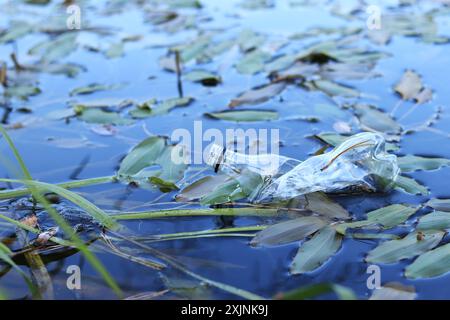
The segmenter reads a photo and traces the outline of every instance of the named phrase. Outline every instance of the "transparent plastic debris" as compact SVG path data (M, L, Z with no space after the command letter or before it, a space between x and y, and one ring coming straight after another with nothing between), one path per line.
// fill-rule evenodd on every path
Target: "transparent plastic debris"
M302 162L298 160L274 154L247 155L230 151L218 145L212 145L207 153L206 162L217 170L230 175L237 175L244 169L259 173L265 182L248 197L250 201L259 202L266 202L274 200L286 200L302 195L319 191L327 193L368 192L381 192L389 190L394 184L400 171L395 155L387 153L385 149L385 138L380 134L367 132L354 135L350 137L331 151L327 153L311 157Z

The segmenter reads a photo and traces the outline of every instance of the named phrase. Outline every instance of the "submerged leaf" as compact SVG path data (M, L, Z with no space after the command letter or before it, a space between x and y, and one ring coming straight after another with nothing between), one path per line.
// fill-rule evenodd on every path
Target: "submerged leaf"
M189 201L196 200L205 196L218 187L222 185L228 181L232 179L232 178L226 175L216 175L212 176L207 176L200 179L191 184L183 189L176 197L176 201Z
M403 259L408 259L421 254L437 246L445 234L443 231L426 231L422 232L420 231L411 233L402 239L398 240L393 240L385 242L369 252L366 261L370 263L384 263L388 264L397 262Z
M327 225L325 220L312 216L308 216L286 221L272 225L261 231L252 239L251 244L254 245L278 245L300 240L301 240Z
M301 245L290 267L291 274L300 274L313 271L319 267L329 259L334 254L338 251L342 243L342 235L338 234L334 228L330 227L325 227L315 234L312 238Z
M244 56L235 66L237 71L242 74L254 74L263 70L264 68L264 63L270 58L269 54L263 51L259 50L254 50Z

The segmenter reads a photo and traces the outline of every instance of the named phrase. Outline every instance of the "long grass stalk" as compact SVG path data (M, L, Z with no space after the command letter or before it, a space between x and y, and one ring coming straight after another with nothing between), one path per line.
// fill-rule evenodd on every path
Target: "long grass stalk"
M84 187L93 185L97 185L111 182L115 181L115 176L106 176L102 177L90 178L86 179L53 184L59 187L66 189L70 189ZM0 191L0 200L15 198L25 196L30 194L30 190L26 188L18 188L11 190L4 190Z
M209 216L277 216L279 213L277 209L246 208L220 208L216 209L189 209L167 210L139 211L135 212L111 213L111 217L117 220L151 219L155 219L175 217Z

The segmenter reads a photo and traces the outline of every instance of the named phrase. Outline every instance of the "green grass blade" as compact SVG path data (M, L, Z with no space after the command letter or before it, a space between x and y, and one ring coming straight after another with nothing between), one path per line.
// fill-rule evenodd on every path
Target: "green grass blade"
M151 219L156 219L174 217L210 216L275 216L279 215L278 210L276 209L247 208L220 208L218 209L188 209L168 210L129 212L114 214L109 215L113 218L117 220Z
M81 180L79 180L66 182L55 184L57 186L66 189L70 189L84 187L92 185L96 185L101 184L112 182L115 180L115 176L107 176L103 177L90 178ZM19 189L8 190L4 190L0 191L0 200L15 198L24 196L30 194L30 190L25 188L17 188Z
M47 183L32 180L28 180L6 179L2 178L0 181L1 182L19 183L28 185L30 190L37 188L41 191L47 192L51 192L55 193L64 198L70 201L83 209L94 218L99 221L102 225L110 229L118 229L119 225L112 217L91 202L87 200L81 196L71 191L58 186Z

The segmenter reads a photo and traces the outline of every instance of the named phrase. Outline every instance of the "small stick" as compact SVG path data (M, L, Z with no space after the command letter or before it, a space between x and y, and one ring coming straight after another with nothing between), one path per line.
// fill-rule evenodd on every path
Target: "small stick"
M16 70L18 71L22 71L26 69L25 67L24 67L19 63L15 53L11 53L11 55L10 56L14 64Z
M7 66L5 62L3 62L1 67L0 70L0 81L1 85L5 88L7 87Z
M180 54L179 50L176 50L175 53L176 70L177 78L177 84L179 96L181 99L183 96L183 90L181 78L181 69Z

